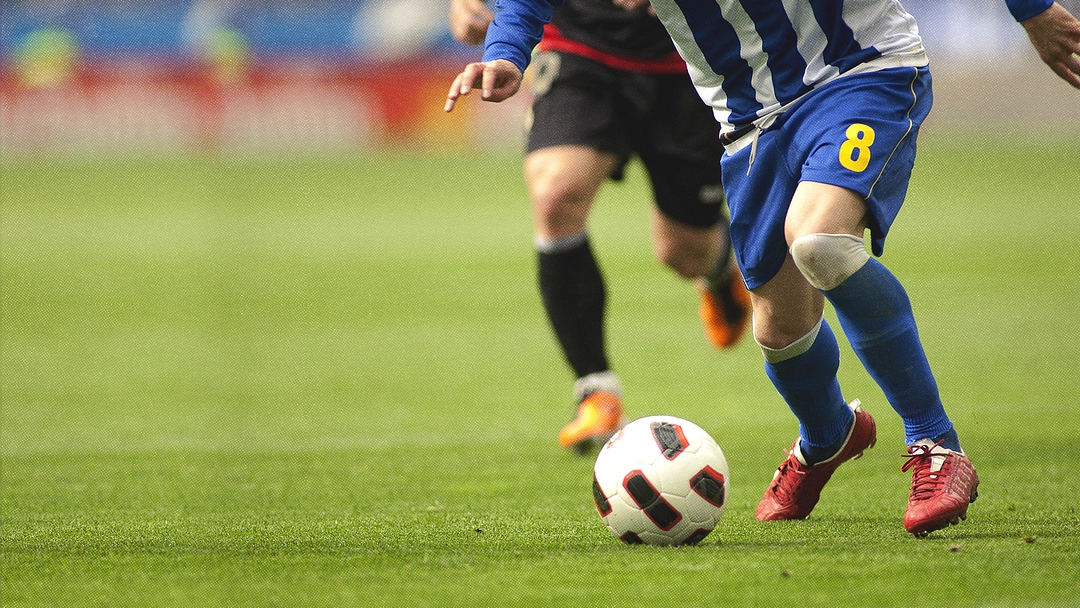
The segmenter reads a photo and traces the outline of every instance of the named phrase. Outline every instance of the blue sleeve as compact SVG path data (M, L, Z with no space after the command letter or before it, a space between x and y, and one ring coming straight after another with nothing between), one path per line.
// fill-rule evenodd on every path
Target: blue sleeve
M1009 10L1018 22L1026 20L1048 10L1055 0L1005 0Z
M510 61L523 71L528 66L533 48L538 44L543 34L543 26L551 21L555 7L562 4L564 0L497 0L495 4L495 17L487 31L483 61L502 59Z

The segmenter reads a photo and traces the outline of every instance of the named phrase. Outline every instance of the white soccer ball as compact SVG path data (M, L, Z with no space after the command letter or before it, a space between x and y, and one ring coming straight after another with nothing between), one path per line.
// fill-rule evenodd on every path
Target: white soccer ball
M603 521L615 536L629 544L673 545L698 543L714 529L724 511L729 489L729 468L723 451L710 435L694 423L673 416L651 416L633 421L609 439L599 453L594 468L593 496L596 507Z

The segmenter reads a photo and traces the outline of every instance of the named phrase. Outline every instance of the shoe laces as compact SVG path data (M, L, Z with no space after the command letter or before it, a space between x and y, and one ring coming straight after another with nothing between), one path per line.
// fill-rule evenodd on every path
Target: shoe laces
M797 459L793 450L785 451L788 456L779 467L775 482L771 488L774 493L778 495L785 501L791 497L797 494L799 486L808 478L811 469L802 465Z
M907 459L902 467L902 473L914 468L910 501L917 501L929 499L938 493L938 488L948 477L951 465L946 454L934 453L933 449L939 446L942 442L940 441L931 446L923 445L914 445L909 448L909 453L902 456ZM934 456L943 458L943 463L940 469L936 471L931 471Z

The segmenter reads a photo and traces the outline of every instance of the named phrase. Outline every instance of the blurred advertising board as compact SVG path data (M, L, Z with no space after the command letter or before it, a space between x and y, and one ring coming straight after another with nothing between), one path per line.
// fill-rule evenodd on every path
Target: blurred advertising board
M181 150L274 152L339 150L378 146L519 145L528 94L501 104L464 103L450 116L441 111L448 84L466 61L478 59L481 51L454 42L447 29L447 0L0 0L0 153L171 152ZM1044 108L1040 123L1060 126L1061 116L1070 114L1063 86L1046 68L1033 67L1034 51L1001 2L982 0L902 0L917 17L934 66L936 102L931 123L980 120L991 126L1022 121L1031 129L1032 111L1016 117L1017 107ZM1013 91L1030 91L1031 103L1015 97L1007 104L987 88L1014 79ZM1074 11L1080 0L1061 0Z
M467 107L448 116L441 109L450 81L464 62L478 57L479 50L457 44L446 29L446 0L191 0L165 3L133 0L3 1L0 28L0 150L25 152L68 151L79 152L205 150L334 150L376 145L476 143L468 137L473 112Z

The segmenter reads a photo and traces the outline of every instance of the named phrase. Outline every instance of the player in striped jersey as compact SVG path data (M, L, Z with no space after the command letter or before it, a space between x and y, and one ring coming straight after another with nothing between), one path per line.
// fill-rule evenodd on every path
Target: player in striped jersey
M728 238L718 163L723 150L717 135L719 127L708 107L700 102L683 62L662 24L649 10L647 0L634 0L620 8L605 0L569 0L555 10L534 59L533 102L529 116L524 171L532 204L536 239L538 284L544 311L574 377L575 416L557 435L560 445L583 453L605 440L624 423L621 382L610 366L605 341L606 286L589 238L588 218L598 192L607 179L620 180L630 156L638 156L653 186L652 234L657 257L681 276L695 281L701 300L699 308L707 337L717 349L734 346L749 325L749 296L735 266ZM493 15L483 0L451 0L449 22L455 39L468 44L480 44Z
M698 91L721 123L726 152L721 162L731 216L731 239L753 301L755 337L765 356L766 373L800 422L800 435L768 487L755 515L761 520L798 519L808 516L836 467L874 445L877 427L857 401L846 404L837 381L840 349L823 314L825 300L832 305L853 348L904 423L912 485L903 525L919 537L965 518L969 504L977 496L978 478L944 409L919 338L907 293L893 274L867 253L862 240L869 230L872 253L880 257L890 227L906 194L919 126L931 107L932 93L928 63L914 20L896 0L651 0L687 64ZM516 90L531 49L556 0L504 0L486 40L485 62L469 64L450 87L446 107L477 86L486 100L503 100ZM1052 0L1005 0L1014 17L1022 23L1042 59L1063 79L1080 89L1080 22Z

